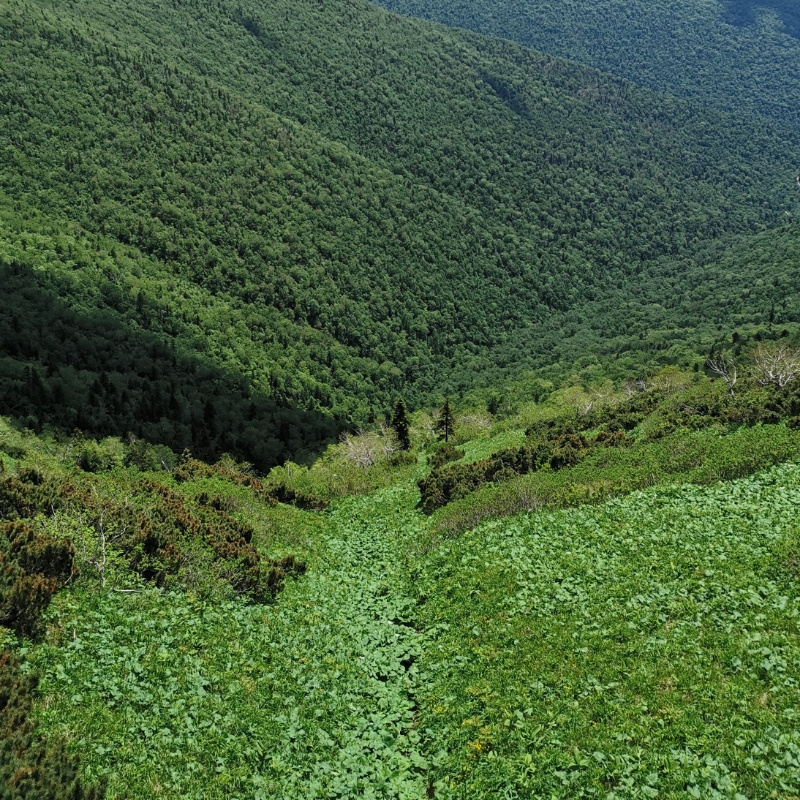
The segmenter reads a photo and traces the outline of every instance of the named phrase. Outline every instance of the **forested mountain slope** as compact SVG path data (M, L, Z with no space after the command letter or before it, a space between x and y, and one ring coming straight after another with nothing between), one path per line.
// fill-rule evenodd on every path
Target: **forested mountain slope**
M583 0L567 3L550 0L457 0L379 0L379 4L395 11L494 36L506 38L544 52L588 64L656 90L703 102L733 112L754 112L789 126L796 125L800 114L800 6L790 0L668 0L662 3L657 0Z
M639 275L631 276L622 284L517 333L495 349L481 377L487 387L503 382L526 368L539 371L546 366L554 378L571 371L629 379L646 364L678 364L699 366L712 348L728 347L740 352L758 340L795 336L800 328L800 230L795 222L766 232L725 243L715 243L687 258L660 258ZM466 375L461 386L467 388Z
M401 389L414 404L447 388L453 368L475 377L493 346L628 279L660 256L691 253L703 240L775 226L795 209L797 146L774 130L654 94L577 66L501 42L397 17L364 2L251 4L123 2L7 3L0 14L1 91L0 249L7 301L2 314L1 409L30 419L105 433L135 433L212 457L227 449L265 469L337 432L331 416L359 421L381 412Z

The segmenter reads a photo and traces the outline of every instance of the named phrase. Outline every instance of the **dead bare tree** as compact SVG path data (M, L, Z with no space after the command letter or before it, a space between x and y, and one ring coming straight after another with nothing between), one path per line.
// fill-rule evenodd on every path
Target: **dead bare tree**
M107 578L106 571L109 564L109 556L119 540L127 533L127 527L110 530L107 521L107 512L104 508L93 520L87 520L88 524L82 525L81 530L82 557L84 562L94 567L100 579L102 588L106 587ZM93 531L95 535L88 548L86 539L88 531Z
M639 392L636 386L633 381L626 381L621 387L622 393L628 398L633 396Z
M374 438L362 431L359 431L355 434L345 433L341 438L341 442L344 447L344 456L346 460L357 465L365 470L376 462L378 453L377 443Z
M390 458L401 448L395 431L388 425L382 422L378 428L377 434L379 441L379 446L385 458Z
M705 363L706 368L720 376L728 387L731 397L735 397L734 387L738 379L738 368L734 362L720 353L719 355L709 357Z
M389 459L400 450L400 445L394 430L388 425L381 423L376 431L365 431L361 428L355 433L344 433L340 438L341 452L345 460L358 466L363 469L367 469L375 464Z
M759 385L765 386L773 384L783 389L800 374L800 351L791 348L787 345L781 344L769 347L762 344L756 350L753 356L753 374Z

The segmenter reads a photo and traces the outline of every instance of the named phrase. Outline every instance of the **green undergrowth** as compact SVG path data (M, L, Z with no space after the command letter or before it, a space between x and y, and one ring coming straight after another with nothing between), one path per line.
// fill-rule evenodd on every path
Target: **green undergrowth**
M230 457L210 466L185 455L177 461L166 448L154 448L140 441L92 440L77 435L67 440L54 434L37 436L0 418L0 646L0 796L15 800L33 797L101 798L105 793L106 776L94 771L82 748L74 748L71 729L43 732L31 710L46 685L29 654L31 646L56 648L71 661L80 625L90 641L101 614L120 612L113 631L125 654L134 646L136 629L147 638L168 605L170 626L194 625L181 608L237 609L241 619L263 613L290 579L305 574L307 557L314 552L319 516L276 501L272 490ZM88 717L104 716L132 686L124 680L103 686L107 693L88 709ZM168 656L167 675L177 674L180 685L201 686L179 650L161 650L158 657ZM64 608L79 610L71 630L60 622ZM107 669L108 651L92 655L97 666ZM157 679L169 696L174 688L161 672ZM139 469L151 465L153 450L163 469ZM191 718L181 716L181 730L192 731ZM143 694L133 690L127 699L140 703ZM118 732L121 736L132 735L131 727ZM132 734L148 739L144 728ZM117 787L113 796L129 796ZM125 655L126 671L133 662ZM153 713L163 712L156 702Z
M778 425L738 429L728 434L712 431L681 432L660 440L634 445L629 449L604 448L595 450L576 466L556 471L548 469L517 477L504 482L488 484L437 511L432 517L434 524L429 533L432 542L457 535L484 520L547 507L566 507L598 502L639 489L672 481L706 484L745 476L763 468L797 457L800 453L800 432Z
M427 797L746 797L791 797L797 782L794 695L798 661L796 564L800 541L794 510L800 497L800 468L786 464L750 477L709 487L664 484L595 506L541 511L489 522L423 553L415 546L433 523L417 510L413 476L372 494L335 501L324 514L291 509L290 513L316 520L306 576L287 585L274 605L258 606L236 597L221 602L185 591L96 592L79 583L57 595L47 615L47 638L24 653L42 675L42 698L36 718L44 733L68 736L89 781L108 780L109 797ZM747 429L751 447L768 428ZM472 456L491 452L488 437Z
M398 450L391 434L384 428L344 436L341 442L328 446L322 456L309 466L288 462L271 470L263 482L269 493L280 498L282 493L289 497L297 496L301 507L324 508L338 499L366 494L419 477L424 466L434 463L443 443L437 442L433 435L430 415L421 410L415 416L411 430L412 448L407 451ZM521 418L502 422L487 418L486 424L478 430L470 429L469 420L458 428L458 450L463 452L458 463L470 463L489 456L504 448L522 446L526 434L520 426ZM464 434L473 434L465 439Z
M69 735L76 750L84 754L84 770L92 780L108 779L109 796L205 798L311 798L334 797L411 798L425 796L428 762L422 751L429 748L416 724L414 695L423 677L415 666L421 654L421 637L414 628L415 606L399 576L404 544L420 523L411 486L406 483L367 497L343 501L327 515L304 579L288 584L276 606L258 606L235 599L221 603L200 599L187 592L95 593L67 590L57 597L48 615L51 636L28 655L42 674L45 699L37 718L47 733Z
M800 790L797 690L800 649L797 626L800 602L795 575L786 570L785 550L797 551L797 505L800 500L800 467L786 464L747 478L710 487L660 486L594 507L532 513L486 523L425 555L414 578L427 637L424 665L431 678L420 698L421 724L442 754L433 771L437 797L597 798L791 798Z
M229 457L207 465L188 456L154 459L143 443L36 435L0 422L0 510L13 527L0 529L18 568L47 588L31 629L0 630L12 669L3 680L29 689L22 701L30 742L44 741L86 792L104 791L107 798L473 798L683 797L790 800L800 789L800 735L793 703L800 656L799 589L800 432L791 420L793 395L751 389L727 400L724 386L670 371L654 378L645 391L605 395L587 410L590 387L565 389L505 420L468 410L456 415L455 446L434 440L435 414L416 413L409 451L399 451L386 427L347 436L310 469L289 463L262 478ZM420 508L419 482L433 470L484 470L498 459L565 436L579 454L525 474L507 474L426 516ZM143 515L160 545L150 551L127 540ZM255 592L257 575L271 590ZM60 570L47 571L43 551Z
M477 457L459 457L455 450L437 451L428 459L430 470L419 481L421 510L434 515L436 536L453 536L489 518L540 508L572 506L599 501L662 482L666 475L701 484L737 478L796 456L800 442L800 395L792 381L782 388L769 383L753 369L735 384L735 392L721 380L712 380L699 374L668 368L649 379L623 385L623 392L608 383L593 387L574 385L555 392L542 404L527 404L517 415L495 421L471 450ZM757 352L791 354L791 348L774 344ZM505 436L508 440L500 447L491 447Z
M313 465L307 467L290 462L269 472L268 483L276 487L283 487L289 496L296 493L323 507L335 500L347 497L367 494L389 486L417 474L418 468L419 452L398 453L390 457L381 457L368 466L362 466L347 459L343 454L341 445L332 445Z

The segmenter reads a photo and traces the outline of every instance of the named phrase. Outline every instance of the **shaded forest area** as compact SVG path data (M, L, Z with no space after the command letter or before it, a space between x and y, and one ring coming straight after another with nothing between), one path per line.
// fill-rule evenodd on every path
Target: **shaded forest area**
M786 33L795 38L800 40L800 9L797 4L788 0L759 0L755 2L751 0L725 0L725 21L732 25L745 26L756 24L756 13L761 10L769 10L778 15L784 27Z
M546 53L590 65L643 86L737 114L756 114L789 130L796 127L800 114L800 86L797 67L800 54L800 12L794 0L708 0L696 2L648 0L581 0L569 3L516 0L380 0L378 4L394 11L493 36L502 37Z
M15 264L0 266L6 312L0 316L0 335L4 356L0 361L0 411L20 418L28 428L39 431L45 423L70 433L75 429L94 435L130 434L167 446L177 453L187 448L212 461L225 452L235 453L263 471L294 456L313 453L323 442L335 439L345 424L315 411L294 408L252 390L247 380L199 357L180 353L171 339L125 325L124 312L141 316L153 312L139 296L126 299L120 292L110 298L117 313L101 306L92 313L80 313L62 301L57 291L46 291L25 266Z

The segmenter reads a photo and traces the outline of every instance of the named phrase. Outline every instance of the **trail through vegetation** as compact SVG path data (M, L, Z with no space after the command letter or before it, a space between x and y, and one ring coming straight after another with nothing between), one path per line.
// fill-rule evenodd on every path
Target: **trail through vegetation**
M329 797L331 788L343 796L419 798L427 765L422 753L420 735L416 729L416 693L420 679L417 664L421 651L422 637L413 629L414 600L404 593L397 572L403 561L402 552L409 535L417 526L412 487L400 486L364 499L349 501L333 513L329 530L329 561L327 569L303 585L303 607L312 604L318 621L307 633L310 685L325 679L335 682L335 674L319 675L319 667L334 652L337 663L349 663L357 680L343 687L340 695L320 697L320 720L341 719L335 735L339 756L333 764L310 764L308 778L297 783L298 797ZM335 775L327 774L332 765Z
M44 674L40 720L48 732L71 731L87 776L109 779L109 796L306 798L537 797L790 797L800 784L794 698L800 649L797 637L798 595L788 565L796 562L798 468L787 464L744 480L710 487L657 487L594 507L532 513L491 521L432 550L417 547L429 522L414 508L419 498L411 479L360 498L347 498L327 513L308 575L289 583L275 606L207 602L179 593L82 595L68 590L57 598L49 618L65 632L67 641L33 648L31 660ZM468 443L467 458L485 456L498 442Z
M126 788L133 796L326 798L331 797L409 798L423 795L427 768L415 713L422 637L414 628L415 601L402 591L402 551L420 523L413 483L408 482L363 498L348 499L330 513L320 538L318 559L304 580L289 584L278 605L266 608L237 602L210 604L180 593L107 594L86 607L87 598L63 595L54 606L55 617L72 638L64 647L42 647L34 660L47 676L45 690L55 698L41 714L46 724L76 731L89 774L108 776L110 797Z
M393 448L389 428L349 436L310 468L288 463L260 479L229 457L211 466L184 455L172 469L141 471L151 460L140 442L61 440L3 426L0 510L9 520L0 529L11 579L0 585L0 605L13 609L23 589L41 602L0 639L13 655L0 679L24 700L26 764L38 759L37 741L56 744L52 775L62 763L87 791L111 798L285 798L615 798L684 797L791 800L800 789L798 713L800 532L796 511L800 497L800 399L793 388L761 384L760 356L796 352L781 344L756 348L750 373L731 394L725 381L669 370L593 402L575 385L515 417L478 425L475 415L454 415L453 444L436 441L434 415L416 414L410 451ZM142 514L161 518L141 552L121 535ZM266 592L241 579L279 570ZM162 569L139 558L161 540ZM426 514L437 485L448 490ZM141 505L144 488L160 500ZM47 584L48 563L61 569ZM369 447L370 466L358 455Z

